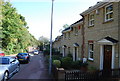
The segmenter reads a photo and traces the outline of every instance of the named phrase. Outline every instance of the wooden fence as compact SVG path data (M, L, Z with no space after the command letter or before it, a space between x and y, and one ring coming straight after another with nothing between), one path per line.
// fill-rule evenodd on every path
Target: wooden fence
M98 81L109 78L109 79L112 78L120 78L120 69L114 69L110 70L105 70L92 72L88 72L76 71L71 71L65 72L65 81Z

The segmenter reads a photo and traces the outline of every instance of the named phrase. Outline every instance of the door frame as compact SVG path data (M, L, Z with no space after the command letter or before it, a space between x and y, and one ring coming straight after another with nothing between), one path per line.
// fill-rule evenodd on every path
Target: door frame
M104 60L104 45L100 45L100 70L103 70ZM110 46L112 46L112 56L111 65L111 69L114 69L115 56L115 45L114 44Z
M78 47L77 47L73 47L73 61L75 61L79 60L78 59ZM75 59L75 48L76 48L76 60Z

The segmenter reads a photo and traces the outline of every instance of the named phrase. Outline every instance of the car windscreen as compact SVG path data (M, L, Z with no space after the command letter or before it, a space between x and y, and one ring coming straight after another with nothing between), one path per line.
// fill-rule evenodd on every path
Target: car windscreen
M25 53L19 53L18 55L22 56L27 55L29 54Z
M9 59L7 58L0 58L0 64L9 64Z

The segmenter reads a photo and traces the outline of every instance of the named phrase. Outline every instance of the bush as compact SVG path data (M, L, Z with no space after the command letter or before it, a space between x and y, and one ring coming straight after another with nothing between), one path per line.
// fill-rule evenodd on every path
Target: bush
M61 60L62 56L60 55L52 55L52 60Z
M53 60L53 64L57 67L59 68L61 65L61 61L59 60Z
M72 58L68 57L65 57L61 59L61 61L62 67L67 69L71 68Z
M72 68L76 69L80 69L81 65L82 65L82 61L73 61L72 64Z
M87 67L88 65L88 63L86 62L84 63L83 64L82 62L81 67Z
M67 54L67 57L73 58L72 54Z

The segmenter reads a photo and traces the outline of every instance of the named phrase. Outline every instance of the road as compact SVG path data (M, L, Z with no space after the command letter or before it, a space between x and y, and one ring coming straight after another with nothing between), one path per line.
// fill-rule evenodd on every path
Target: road
M26 64L21 64L20 66L20 70L17 74L13 75L13 77L9 80L11 81L15 80L13 81L24 81L22 80L27 81L32 81L30 80L34 81L33 80L37 81L35 80L40 81L50 81L48 80L54 81L52 80L51 79L51 78L48 73L48 67L47 67L45 62L43 61L45 60L43 55L41 54L32 56L31 57L30 63Z

